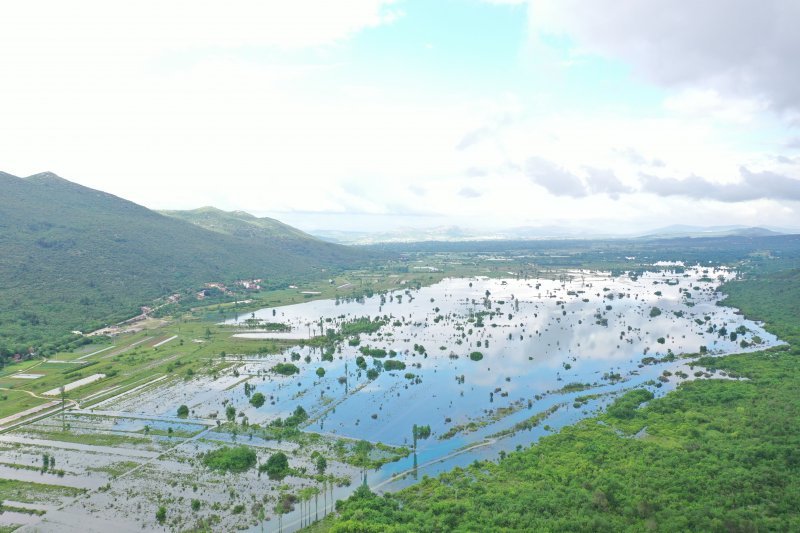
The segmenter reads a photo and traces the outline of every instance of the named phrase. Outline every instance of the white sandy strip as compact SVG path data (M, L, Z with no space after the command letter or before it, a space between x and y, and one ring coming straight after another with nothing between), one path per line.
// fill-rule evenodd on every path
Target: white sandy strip
M154 345L153 344L153 348L156 348L169 342L179 337L176 335L173 336L158 343Z
M81 379L68 384L64 386L64 391L67 392L72 390L97 381L106 377L106 374L95 374ZM60 388L55 388L41 394L47 396L58 396L61 392Z
M52 401L45 403L0 419L0 430L8 423L38 412L42 411L59 404L61 402L55 401Z
M81 360L85 359L94 355L96 355L113 348L116 347L113 345L94 352L80 357L75 360Z
M0 442L18 443L33 446L39 446L65 449L83 451L95 453L118 455L132 457L147 458L147 459L159 457L162 452L144 450L129 448L124 448L120 446L112 446L92 445L62 441L30 438L11 435L0 435Z
M88 409L93 409L112 401L117 400L123 397L138 391L153 384L163 380L169 376L164 375L159 377L140 385L101 401Z

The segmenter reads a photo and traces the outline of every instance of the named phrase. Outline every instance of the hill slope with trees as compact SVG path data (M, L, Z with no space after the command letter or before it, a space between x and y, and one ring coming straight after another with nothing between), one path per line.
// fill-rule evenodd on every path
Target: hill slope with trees
M276 221L268 232L212 231L196 224L158 213L124 199L70 182L48 172L24 178L0 172L0 352L14 353L62 339L72 330L84 331L138 314L138 308L159 297L214 281L228 282L241 278L262 278L267 286L279 287L367 261L370 256L364 251L321 241Z

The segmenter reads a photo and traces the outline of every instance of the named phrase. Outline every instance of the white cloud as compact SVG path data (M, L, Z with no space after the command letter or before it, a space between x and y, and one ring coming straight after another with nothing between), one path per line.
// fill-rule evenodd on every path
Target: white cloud
M721 133L758 127L768 101L726 92L725 87L688 86L671 94L659 108L636 114L602 108L580 113L549 102L533 87L507 88L504 83L462 92L422 84L410 71L407 86L355 68L348 52L359 32L390 24L402 15L400 3L362 0L342 3L324 1L215 3L211 2L45 2L36 0L0 6L0 49L14 53L0 53L0 155L4 170L21 175L47 170L156 208L191 208L208 204L299 221L310 212L316 221L351 218L348 227L408 225L451 223L491 227L550 224L606 226L690 211L692 217L731 216L798 218L791 208L776 209L776 194L768 200L749 194L735 214L699 196L664 194L652 207L653 194L640 194L643 173L660 180L697 175L710 187L741 183L740 166L760 175L781 164L781 175L794 180L798 171L754 146L734 145ZM582 47L616 51L592 32L580 34ZM547 26L548 31L573 31L578 22ZM753 214L753 206L771 206L769 211Z
M768 103L763 100L756 99L728 98L721 96L719 92L713 89L686 89L668 97L664 101L664 109L671 113L691 117L715 119L719 121L746 125L752 123L768 109Z
M800 70L796 69L797 53L800 48L800 33L795 29L800 16L800 4L794 0L705 0L697 2L618 0L534 0L532 19L537 32L568 34L585 53L604 55L625 61L647 79L666 86L713 89L732 96L766 101L779 110L800 109L800 93L795 89L800 83Z

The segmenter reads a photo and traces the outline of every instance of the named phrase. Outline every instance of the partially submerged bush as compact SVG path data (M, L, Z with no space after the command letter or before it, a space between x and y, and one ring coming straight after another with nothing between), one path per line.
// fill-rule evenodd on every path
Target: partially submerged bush
M208 452L202 455L202 461L204 465L213 470L237 473L243 472L255 466L257 460L255 452L250 448L246 446L230 447L227 446Z

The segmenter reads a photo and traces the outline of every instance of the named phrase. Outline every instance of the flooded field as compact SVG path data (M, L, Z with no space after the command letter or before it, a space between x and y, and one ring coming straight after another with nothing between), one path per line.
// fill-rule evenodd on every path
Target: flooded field
M259 311L226 322L231 335L245 335L255 344L271 338L298 339L299 345L281 353L250 356L221 353L215 361L230 363L221 371L191 378L157 379L93 405L28 424L0 436L2 475L25 482L47 483L83 492L54 496L58 508L30 527L45 530L86 530L86 516L95 520L99 531L116 516L127 516L129 529L185 529L200 522L224 530L243 528L291 531L328 511L334 499L345 497L364 479L375 490L396 490L425 474L430 475L533 443L537 438L598 411L623 391L642 386L662 395L683 380L722 377L691 366L685 355L717 355L767 347L779 340L719 301L718 285L734 274L724 269L683 268L615 276L603 272L565 271L551 279L451 278L426 288L413 287L357 299L321 300ZM241 443L255 449L259 465L279 450L287 454L293 474L277 482L253 470L234 475L211 472L199 459L204 452ZM56 466L39 472L43 454L57 456ZM158 506L167 508L167 518L160 525L154 517ZM327 458L327 468L317 468L319 456ZM188 407L185 416L176 416L180 405Z

